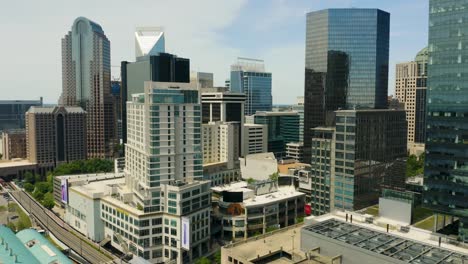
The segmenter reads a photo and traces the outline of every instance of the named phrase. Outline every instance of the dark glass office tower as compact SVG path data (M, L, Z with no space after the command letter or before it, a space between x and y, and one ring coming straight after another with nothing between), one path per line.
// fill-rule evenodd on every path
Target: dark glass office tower
M136 62L129 62L125 61L121 62L121 101L122 139L125 144L127 141L127 115L126 117L127 109L126 102L131 100L133 94L140 93L144 93L144 82L148 81L159 82L165 82L190 83L190 60L186 58L181 58L169 53L160 53L156 55L149 55L138 57Z
M459 230L459 239L468 242L468 45L468 0L430 0L429 11L429 51L428 74L427 103L426 158L424 177L424 185L423 204L439 213L455 216L460 219Z
M389 38L389 32L390 14L377 9L354 9L330 9L307 13L305 74L304 113L304 157L306 162L310 162L311 128L322 126L328 126L333 124L333 111L340 109L367 108L387 108Z

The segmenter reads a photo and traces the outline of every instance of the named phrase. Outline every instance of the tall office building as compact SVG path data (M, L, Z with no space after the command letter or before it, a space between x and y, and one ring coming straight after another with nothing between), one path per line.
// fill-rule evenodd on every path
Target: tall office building
M210 197L209 181L203 181L203 158L201 136L201 107L197 90L189 90L190 84L174 83L146 82L145 87L145 93L132 95L132 101L128 103L128 140L126 146L126 164L125 168L127 188L135 194L135 203L142 205L143 211L152 217L163 216L154 213L165 213L164 218L175 220L181 225L181 217L189 218L192 224L190 234L196 234L191 242L188 252L182 250L183 241L174 241L163 246L159 244L149 244L138 250L149 251L163 248L170 253L165 256L166 260L173 259L183 255L184 259L198 256L207 252L210 235L209 229L210 209ZM165 233L165 239L173 240L182 236L175 231L172 235ZM186 192L187 188L197 190ZM150 259L159 257L153 255ZM164 235L160 231L157 235ZM197 224L192 220L196 218Z
M80 107L68 107L31 107L26 114L26 141L27 157L30 162L37 163L41 173L45 173L61 163L65 163L77 160L85 160L87 156L86 112Z
M191 71L190 74L190 82L193 86L199 90L201 90L204 88L213 88L214 86L214 80L213 73L203 72L199 72Z
M70 190L64 202L66 207L65 220L77 230L97 242L108 243L122 252L141 257L152 263L192 263L198 258L208 253L210 249L210 222L211 200L210 182L203 180L201 130L201 107L197 90L191 89L190 84L176 83L146 82L144 93L132 95L132 99L128 104L128 139L126 146L124 178L117 173L115 177L104 180L72 184L68 183ZM97 177L84 175L81 177Z
M468 193L468 94L468 48L465 44L468 40L468 35L465 33L468 27L468 0L451 0L441 1L429 0L429 56L428 67L427 100L426 160L425 164L424 179L423 205L434 210L435 212L454 216L459 219L458 236L464 242L468 242L468 205L467 201Z
M297 98L297 103L294 105L293 105L290 107L291 111L297 112L299 116L299 142L303 142L304 140L304 98L305 97L301 96Z
M157 55L165 52L165 40L163 28L159 27L137 27L135 31L135 57L137 58L142 56L151 55Z
M115 140L115 122L113 112L113 107L111 94L110 43L100 25L84 17L79 17L74 22L71 30L62 40L62 82L63 90L59 102L63 106L81 106L87 113L86 123L88 144L87 149L89 158L107 158L113 156Z
M235 121L239 127L239 132L238 134L239 138L236 142L238 143L239 155L245 155L242 145L243 139L244 112L246 97L244 93L224 92L204 92L201 94L202 110L202 123L205 124L216 122L225 123L229 121L232 125Z
M41 96L40 100L0 100L0 131L11 129L25 129L25 114L31 106L35 106L42 107L43 103L43 100Z
M351 9L328 9L307 13L306 36L305 77L304 102L304 153L306 162L310 162L311 152L311 128L332 125L333 121L333 111L340 109L367 108L387 108L388 72L389 41L390 14L377 9L365 9L353 8Z
M403 103L407 115L408 127L408 149L411 154L419 154L424 151L425 133L426 128L425 123L426 117L425 113L426 103L426 91L427 71L428 49L424 47L416 56L414 61L396 64L396 70L395 91L396 97L399 103Z
M336 127L317 127L312 130L312 156L311 169L308 178L300 179L300 181L310 182L312 187L310 192L312 209L312 214L319 215L329 212L333 209L344 210L358 210L377 203L383 189L404 190L405 186L406 154L406 126L405 114L404 110L371 109L362 110L336 110Z
M238 58L237 62L231 66L231 76L229 85L230 91L238 93L246 93L245 115L252 115L259 111L272 111L272 74L265 71L264 61L260 60L245 58Z
M229 170L239 165L240 149L241 145L239 141L241 140L240 131L240 126L239 122L214 122L202 125L203 157L203 164L218 163L226 163L226 166Z
M298 113L294 112L257 112L254 116L254 123L257 124L266 125L267 129L268 139L268 152L274 152L276 159L285 158L286 156L286 144L292 142L299 142L299 117Z
M164 34L161 28L145 28L136 28L135 38L136 62L121 61L121 106L122 136L123 142L127 143L127 101L132 101L132 94L144 93L144 83L148 81L157 82L165 82L190 83L190 63L189 59L181 58L171 54L165 53L165 45Z

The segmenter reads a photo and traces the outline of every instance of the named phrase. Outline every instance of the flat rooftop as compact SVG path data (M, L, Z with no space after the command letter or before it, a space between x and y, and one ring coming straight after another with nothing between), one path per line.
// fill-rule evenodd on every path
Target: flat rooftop
M394 231L387 233L376 228L371 228L361 223L352 224L335 218L328 218L303 228L303 235L307 233L327 237L339 242L344 243L389 257L394 258L397 263L401 262L410 263L463 263L463 259L468 259L468 255L466 255L466 249L460 248L456 251L445 247L438 247L437 242L426 239L419 240L417 235L408 233L400 233L405 235L396 235ZM431 244L427 242L436 242Z
M301 192L296 191L294 187L288 186L283 186L285 187L280 187L279 186L278 191L262 195L256 196L254 198L250 198L243 201L244 205L248 207L248 206L252 206L271 203L291 198L296 197L305 196L305 194Z
M297 197L305 195L304 193L296 191L294 187L290 186L280 186L277 190L270 193L259 195L255 195L251 198L247 198L243 200L244 206L252 206L271 203L279 201L290 198ZM231 184L218 186L210 188L215 192L220 193L225 191L236 192L234 191L246 193L250 192L254 193L254 190L247 187L248 183L244 181L239 181L241 182L236 182Z
M63 179L67 179L69 183L84 181L88 181L89 182L102 180L120 178L124 177L126 175L122 172L117 172L119 173L112 172L108 172L110 173L101 173L83 174L67 175L57 176L54 178Z
M3 168L7 168L21 166L36 165L37 163L30 162L29 160L25 159L20 159L16 160L16 159L14 160L0 160L0 169Z
M246 188L248 185L249 184L245 181L241 181L237 182L234 182L230 184L221 185L213 187L211 189L216 192L230 191L234 191L240 189Z
M255 263L292 264L290 263L331 263L329 258L317 255L314 260L307 260L305 253L300 250L300 235L301 225L291 227L278 230L266 235L252 238L225 246L223 249L228 255L240 261ZM256 261L259 255L261 260L275 251L283 252L282 257L272 258L268 259L268 262L262 261Z

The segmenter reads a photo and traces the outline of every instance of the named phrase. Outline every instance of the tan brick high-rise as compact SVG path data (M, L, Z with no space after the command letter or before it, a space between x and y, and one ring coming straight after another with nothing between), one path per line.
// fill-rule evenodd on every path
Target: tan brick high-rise
M3 145L2 143L3 153L3 159L8 160L20 158L22 159L26 158L26 144L25 129L13 129L11 130L6 130L2 132L2 137Z
M59 101L60 105L71 106L81 106L87 113L87 140L88 138L87 155L90 158L108 158L113 157L113 152L116 141L115 120L113 113L113 106L111 94L110 43L100 25L84 17L80 17L75 20L71 30L62 40L62 81L63 91Z
M60 164L61 163L77 160L83 160L87 158L87 152L86 113L81 107L62 107L31 107L26 114L26 141L27 157L30 161L38 164L42 174Z
M403 103L406 114L408 126L408 149L411 154L420 154L424 150L425 134L425 119L426 91L427 69L428 52L427 48L423 48L417 55L414 61L396 64L396 74L395 89L396 97L400 103Z

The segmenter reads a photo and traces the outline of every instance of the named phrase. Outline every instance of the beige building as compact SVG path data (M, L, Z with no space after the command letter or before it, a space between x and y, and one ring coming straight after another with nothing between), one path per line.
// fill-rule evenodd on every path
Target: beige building
M86 133L86 112L80 107L31 107L26 113L26 142L27 158L32 162L38 164L41 173L51 169L63 162L68 162L76 160L82 160L87 158L86 151L87 140Z
M267 126L265 125L246 123L243 130L244 135L243 138L243 148L245 152L245 156L250 154L263 153L267 152L268 144Z
M7 130L2 132L2 147L3 159L6 160L18 159L18 158L22 159L26 158L26 138L24 129L17 129L13 130Z
M227 162L229 167L233 167L238 161L240 154L239 143L240 135L240 126L239 122L215 122L217 123L202 124L203 132L203 163L205 164L223 162Z
M396 97L399 102L404 104L404 108L406 112L408 127L408 134L407 138L408 142L408 149L411 154L420 154L421 151L424 151L425 133L425 120L426 116L425 112L426 92L427 68L428 52L426 47L417 54L417 55L414 61L396 64L396 74L395 89Z

